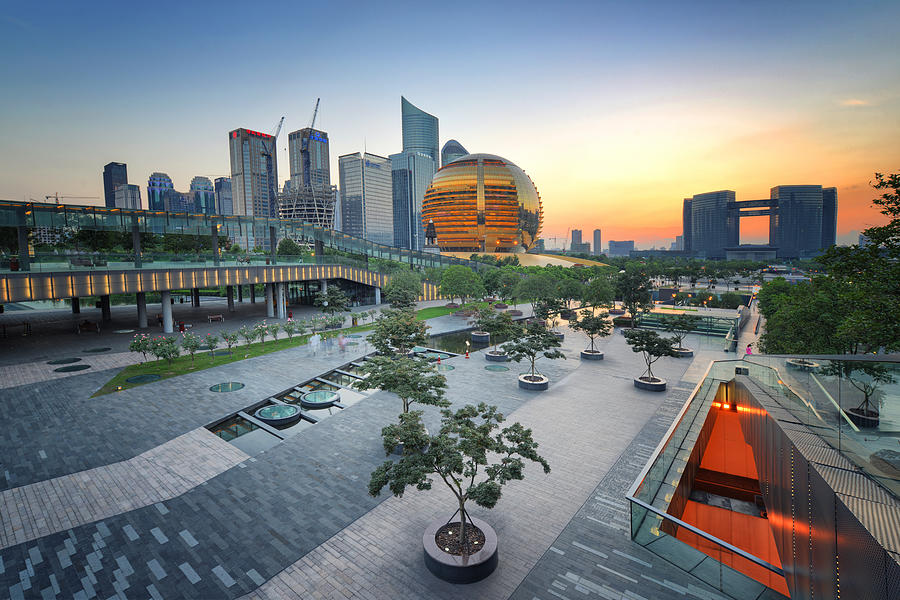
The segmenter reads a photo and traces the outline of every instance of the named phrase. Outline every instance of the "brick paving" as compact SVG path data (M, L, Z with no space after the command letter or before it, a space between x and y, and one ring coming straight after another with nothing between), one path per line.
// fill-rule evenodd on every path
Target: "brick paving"
M507 373L488 373L482 357L450 359L456 369L448 372L449 396L455 405L482 400L499 405L502 412L531 427L554 471L548 477L533 468L524 482L512 482L496 510L471 512L493 523L501 539L501 568L487 580L472 586L450 586L429 575L421 559L421 530L431 517L449 516L448 491L411 492L402 498L371 498L365 493L369 474L383 459L379 431L398 414L397 397L378 391L360 402L172 498L0 550L0 595L18 598L150 597L155 598L313 597L342 598L454 598L569 597L616 588L618 575L563 570L546 560L604 481L614 502L624 502L608 478L628 479L621 457L643 464L647 448L656 444L659 434L649 424L671 420L667 403L680 404L688 384L680 383L690 362L664 358L658 370L674 384L668 396L638 392L630 383L643 364L618 335L604 341L607 359L597 364L578 361L584 338L569 332L564 349L570 360L539 364L553 382L548 393L525 392L515 387L516 365ZM316 374L348 361L353 355L310 356L307 349L297 348L144 386L96 399L87 398L113 371L106 371L5 389L0 396L0 408L10 415L9 435L0 440L1 488L10 488L126 460ZM673 568L670 575L654 556L663 586L644 578L609 597L674 597L683 590L713 593L691 577ZM620 552L636 558L642 549L622 535L608 537ZM224 394L208 392L208 385L228 380L247 383L242 391ZM445 317L431 321L437 332L465 327L460 318ZM558 596L541 591L547 579L531 579L546 571L557 573L549 583ZM437 411L426 411L428 427L437 427ZM554 582L580 592L574 596L560 593Z
M0 492L0 549L110 517L117 514L173 498L247 459L248 455L203 428L198 428L128 460Z

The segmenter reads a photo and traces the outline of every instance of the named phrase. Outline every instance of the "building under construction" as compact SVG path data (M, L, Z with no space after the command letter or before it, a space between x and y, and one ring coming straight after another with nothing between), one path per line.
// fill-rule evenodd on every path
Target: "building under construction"
M292 180L279 195L279 206L278 210L279 218L286 219L298 219L324 228L333 229L337 190L336 186L328 185L296 185Z

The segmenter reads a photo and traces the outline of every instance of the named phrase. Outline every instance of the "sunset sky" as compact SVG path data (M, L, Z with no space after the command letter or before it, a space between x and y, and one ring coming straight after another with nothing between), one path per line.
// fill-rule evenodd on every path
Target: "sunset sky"
M401 149L400 95L440 118L441 144L454 137L472 152L499 154L518 164L532 177L545 203L544 238L564 237L570 228L601 229L606 239L635 239L640 247L666 244L681 232L681 198L705 191L733 189L739 199L767 198L771 187L783 184L820 184L839 188L838 241L855 242L856 231L883 219L870 206L873 172L900 172L900 2L543 2L539 3L315 2L191 2L60 2L0 3L0 73L4 85L0 100L0 198L19 200L49 195L102 196L102 166L109 161L127 162L130 183L140 184L145 204L147 176L155 170L167 172L182 191L194 175L229 176L227 131L240 127L270 132L283 114L287 118L279 145L279 180L287 179L287 132L307 126L317 97L322 99L317 127L330 133L334 184L338 154L364 150L386 156ZM742 243L764 241L768 232L764 217L742 224Z

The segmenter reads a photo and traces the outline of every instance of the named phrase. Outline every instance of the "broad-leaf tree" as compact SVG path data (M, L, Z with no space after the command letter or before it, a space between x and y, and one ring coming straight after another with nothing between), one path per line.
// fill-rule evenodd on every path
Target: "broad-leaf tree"
M331 285L324 294L320 292L316 297L314 303L316 307L320 308L323 313L334 314L348 311L349 299L343 291L335 285Z
M702 319L700 316L684 313L675 315L666 315L662 317L662 323L666 331L671 334L676 344L676 350L684 350L683 343L684 338L698 327Z
M425 344L428 338L427 333L429 326L423 321L417 320L415 314L412 310L384 309L374 323L372 332L368 337L368 341L383 355L395 354L405 356L415 346Z
M513 321L510 314L503 312L496 312L490 308L482 308L479 312L475 324L477 329L486 332L490 334L490 341L493 346L493 353L497 353L498 338L514 336L522 332L522 327Z
M502 270L498 278L497 287L497 292L501 300L505 302L517 297L515 294L516 289L519 282L522 278L518 273L508 270Z
M533 380L536 376L535 362L541 356L550 359L565 358L564 354L557 349L561 346L560 340L551 332L544 327L536 323L528 323L523 336L502 345L501 349L509 355L510 359L516 362L527 360L530 365L530 376Z
M856 407L856 411L867 417L879 417L879 402L875 400L877 392L882 385L894 383L895 379L887 366L881 363L862 361L846 361L834 360L821 369L821 374L834 376L844 379L852 386L863 394L863 401Z
M582 296L582 307L591 307L595 313L596 308L605 308L611 306L615 297L615 289L611 280L608 274L604 273L590 280L585 284Z
M530 303L532 307L533 314L537 315L538 304L543 301L549 301L557 299L556 292L557 280L548 273L541 272L528 275L520 280L517 285L513 294L515 298L522 299Z
M613 329L613 325L608 317L608 313L602 313L598 315L590 314L586 314L577 319L569 321L569 327L577 331L582 331L589 337L590 343L589 352L595 352L595 338L609 336Z
M415 403L441 407L449 406L449 401L445 400L446 377L436 372L428 360L420 357L398 356L372 356L362 363L361 371L369 376L353 383L354 387L361 390L380 389L398 394L402 402L403 413L408 413L411 405Z
M403 270L392 274L389 280L385 285L383 289L385 300L390 304L392 308L413 308L422 292L422 284L421 277L415 272L408 270Z
M456 411L443 410L440 430L436 435L428 436L422 423L420 411L402 414L398 424L385 427L382 431L386 452L390 453L399 439L403 444L403 454L399 460L385 462L372 473L368 488L371 496L378 496L385 486L396 496L402 496L408 485L420 490L430 490L436 476L449 488L455 497L460 518L459 538L463 545L463 552L465 556L479 549L465 547L467 522L471 520L466 509L467 502L471 500L479 506L490 509L501 499L503 486L510 481L524 479L525 460L539 464L545 474L551 471L547 461L537 453L538 444L534 441L531 430L518 423L499 429L505 418L495 407L481 402L478 406L468 405Z
M623 332L628 343L632 348L632 352L642 352L646 366L646 370L639 379L651 382L659 381L652 373L651 365L664 356L678 357L674 347L675 343L674 339L660 336L657 332L645 329L634 329Z
M441 278L441 293L446 296L453 298L459 297L461 301L460 303L464 305L467 298L479 298L484 296L484 286L479 275L471 269L461 265L452 265L443 272Z
M623 273L619 273L616 282L616 293L631 316L631 324L632 328L636 327L637 320L641 313L650 311L652 307L651 283L647 275L638 268L629 267Z

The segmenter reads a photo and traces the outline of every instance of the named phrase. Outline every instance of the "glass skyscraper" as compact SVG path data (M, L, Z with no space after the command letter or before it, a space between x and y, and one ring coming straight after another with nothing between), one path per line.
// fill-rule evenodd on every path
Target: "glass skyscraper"
M116 187L120 185L124 185L128 183L127 179L127 167L125 163L111 162L104 166L103 174L104 196L105 206L111 208L116 206Z
M822 188L823 206L821 248L825 249L836 244L837 212L837 187Z
M813 253L822 248L823 232L823 191L821 185L790 185L773 187L770 192L770 197L773 202L774 213L770 219L770 244L777 247L779 257L798 257Z
M223 215L233 215L232 194L232 188L231 179L226 177L221 177L214 180L214 189L216 201L217 213Z
M339 157L339 179L341 192L342 232L381 244L392 245L394 240L392 176L390 159L369 153L353 153Z
M274 136L242 128L229 132L233 211L235 215L260 216L277 217L277 156ZM263 232L243 231L239 243L243 248L252 248L258 246L267 250L270 243L269 236Z
M172 180L166 173L159 172L155 172L150 175L147 186L148 210L161 211L169 210L169 197L174 188Z
M593 255L602 255L602 235L600 229L595 229L593 232Z
M192 179L190 186L190 193L193 197L194 212L204 214L216 214L215 190L212 183L207 177L197 176Z
M704 253L706 258L725 258L725 249L739 245L740 236L738 211L734 210L735 192L730 190L722 190L694 195L691 201L691 251Z
M457 140L450 140L445 143L441 151L441 165L442 167L457 159L470 154Z
M402 129L402 152L417 152L428 155L435 163L435 172L440 159L439 150L439 132L438 119L432 115L421 110L409 102L405 97L401 97Z
M683 250L688 251L692 251L692 198L683 198Z
M427 155L417 152L402 152L390 156L392 171L394 245L403 248L422 250L425 244L423 225L421 215L424 195L434 175L434 161Z
M330 167L329 140L326 132L309 128L305 128L290 133L288 139L290 178L292 189L301 186L330 186Z

